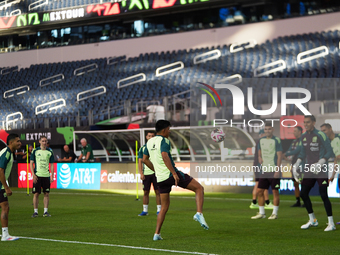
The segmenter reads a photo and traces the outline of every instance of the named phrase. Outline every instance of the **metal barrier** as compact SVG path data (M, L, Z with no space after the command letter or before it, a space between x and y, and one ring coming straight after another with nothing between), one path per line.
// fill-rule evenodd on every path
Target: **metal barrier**
M231 76L230 76L217 81L214 83L216 84L228 81L228 84L238 84L242 82L242 76L240 74L236 74ZM229 81L234 79L237 79L237 81L233 82Z
M43 78L45 79L40 80L39 85L41 87L49 85L51 83L55 83L65 79L63 74L58 74L47 78ZM58 77L61 76L61 78L47 83L43 84L42 85L43 81L47 81L57 77Z
M135 75L119 80L117 83L117 88L119 89L124 87L129 86L133 84L140 83L138 82L146 81L146 75L144 73L140 73ZM125 81L139 77L140 75L141 77L141 79L133 81L130 82L125 84L121 85L120 84Z
M221 57L221 53L220 50L217 49L201 54L198 55L193 58L193 63L196 64L202 63L208 61L220 58ZM208 56L212 54L213 56L208 57L203 59L203 58L203 57ZM202 58L201 60L196 60L200 58L201 58ZM215 54L214 56L213 53L214 54Z
M321 46L316 48L302 52L300 52L297 56L297 64L302 64L302 63L310 61L317 58L323 57L329 54L329 51L327 47L325 46ZM321 52L312 56L307 57L302 59L302 57L307 56L307 55L321 51L324 50L324 52Z
M271 73L272 73L286 69L286 64L284 60L280 60L273 62L256 68L254 71L254 77L258 77L267 75ZM269 67L275 67L275 68L268 70L262 73L257 73L261 70L268 68ZM281 66L277 67L274 66L280 65L281 63Z
M12 66L14 67L10 67L2 69L0 73L2 75L8 74L12 72L19 71L19 66ZM3 71L7 71L5 70L9 70L11 71L5 72ZM11 70L12 69L13 69L16 68L16 70Z
M157 77L173 72L180 70L184 68L184 63L181 61L180 61L170 64L162 66L156 69L156 74L155 76ZM179 67L165 71L161 73L159 72L162 70L173 66L177 66L175 65L180 65Z
M73 74L79 76L77 75L82 75L84 74L95 70L98 69L98 65L95 63L85 66L75 69ZM90 69L80 73L76 74L77 71L88 68L89 67L91 67L94 66L94 68Z
M77 94L77 101L81 101L91 97L97 96L103 94L107 93L106 92L106 87L104 86L100 86L89 90L83 91ZM103 89L103 92L99 92L82 98L80 98L80 94L81 95L94 91L99 89Z
M44 5L47 5L48 4L48 0L39 0L37 1L32 3L28 6L28 10L30 11Z
M230 45L230 52L233 53L241 51L245 49L252 48L253 48L257 45L257 41L255 39L251 39L248 41L246 41L238 43L234 43ZM245 47L245 44L249 44L247 45Z
M107 60L107 65L112 65L119 62L124 61L126 61L126 56L122 56L124 57L109 57ZM109 62L113 60L116 60L112 62Z
M65 99L61 98L61 99L54 100L50 102L46 103L36 106L35 110L35 114L37 115L43 113L44 113L48 110L51 110L56 109L61 107L66 106L66 102ZM40 108L44 108L42 107L52 105L57 103L59 102L62 102L62 104L53 106L51 107L45 108L47 109L37 110Z
M5 8L5 9L11 6L12 5L19 3L20 3L21 0L12 1L8 3L8 0L3 0L5 1L1 1L0 4L0 10L1 10Z
M10 123L14 123L19 120L22 120L23 118L23 114L20 112L17 112L10 114L6 116L6 129L7 131ZM17 116L15 115L20 115L20 117L18 118L9 120L10 117Z
M8 90L4 92L3 97L6 98L13 97L15 93L7 96L6 94L14 91L19 90L23 88L27 88L27 90L24 90L16 93L16 95L18 95L26 93L28 91L30 91L30 87L27 85L23 85L25 86L21 86L13 89Z
M14 11L10 12L10 17L13 16L21 15L21 10L19 9L15 9L17 10L12 10Z

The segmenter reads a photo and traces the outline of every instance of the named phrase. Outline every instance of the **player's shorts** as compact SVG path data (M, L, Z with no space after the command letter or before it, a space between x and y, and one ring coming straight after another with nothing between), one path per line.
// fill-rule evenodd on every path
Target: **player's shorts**
M260 179L261 178L255 178L255 182L258 182Z
M4 189L1 189L0 192L0 203L8 201L7 195Z
M304 185L310 187L314 187L315 183L317 182L320 188L321 187L323 186L328 187L328 178L304 178L301 183L301 185Z
M172 186L175 185L175 180L173 176L172 176L167 179L167 180L160 182L158 182L158 188L160 193L170 193ZM178 186L184 188L186 188L193 178L190 176L180 171L178 171L176 172L179 178Z
M49 193L50 191L50 177L38 177L38 179L36 183L33 183L33 187L32 192L34 194L36 193L41 194L41 190L42 188L44 193Z
M158 188L157 181L155 174L150 174L152 175L145 175L144 174L145 178L143 181L143 190L145 191L149 191L151 186L151 182L152 183L155 190L159 189Z
M260 178L258 185L258 188L261 189L269 189L270 186L273 190L279 190L280 188L280 179L278 178Z

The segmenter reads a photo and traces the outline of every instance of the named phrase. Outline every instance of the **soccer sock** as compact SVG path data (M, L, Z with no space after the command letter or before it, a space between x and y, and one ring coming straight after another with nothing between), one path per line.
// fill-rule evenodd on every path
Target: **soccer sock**
M44 213L48 212L48 208L44 208Z
M196 213L199 215L203 215L203 213L199 212Z
M8 236L9 235L8 232L8 227L3 227L2 230L2 237Z
M38 213L38 209L34 209L34 213Z
M278 214L278 212L279 206L273 206L273 214L279 215Z
M260 214L264 215L265 213L265 211L264 206L259 206L259 210Z
M157 211L158 213L161 209L161 205L157 205Z
M143 203L143 212L148 212L148 205L144 205Z
M253 204L256 204L257 202L256 198L255 200L254 198L252 201Z
M299 204L300 202L300 197L296 197L296 200Z
M270 201L271 200L265 200L265 204L269 205Z
M328 224L330 225L334 225L334 223L333 216L328 216Z
M310 221L313 222L315 218L315 217L314 213L310 213L309 215L308 213Z

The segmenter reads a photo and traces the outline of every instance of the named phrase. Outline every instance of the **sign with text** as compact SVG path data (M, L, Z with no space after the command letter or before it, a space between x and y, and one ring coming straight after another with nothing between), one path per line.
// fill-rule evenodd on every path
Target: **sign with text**
M25 163L18 163L18 188L27 188L27 164ZM50 188L57 188L57 181L56 183L57 177L57 163L54 163L54 180L51 184ZM28 163L28 174L29 184L29 188L33 188L33 177L32 173L30 169L30 165Z

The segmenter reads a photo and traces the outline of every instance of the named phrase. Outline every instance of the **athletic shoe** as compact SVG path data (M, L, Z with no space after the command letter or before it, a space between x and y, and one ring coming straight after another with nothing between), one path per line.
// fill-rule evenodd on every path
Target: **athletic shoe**
M274 206L271 202L267 205L266 203L265 205L265 209L273 209L274 207Z
M307 229L311 227L311 226L316 227L318 226L318 222L317 219L314 219L313 222L309 221L305 224L301 226L301 229Z
M16 237L8 235L6 237L2 237L1 240L2 241L14 241L19 239L19 237Z
M300 202L296 202L296 203L290 206L291 207L301 207L301 203Z
M253 201L249 207L251 209L258 209L259 207L259 205L258 204L254 204Z
M144 212L144 211L141 213L137 215L140 216L147 216L148 214L148 212Z
M154 234L153 241L163 240L163 239L160 234Z
M335 224L340 225L340 221Z
M32 216L30 217L34 218L38 217L38 213L34 212Z
M276 214L273 213L270 217L268 217L269 220L276 219L278 218Z
M207 230L209 229L209 227L206 222L204 218L203 214L199 214L197 213L193 216L193 220L198 221L203 228Z
M261 214L259 211L256 215L251 217L251 219L261 219L266 218L266 215L262 214Z
M46 211L43 215L43 217L51 217L51 215L47 212Z
M336 230L336 228L334 224L328 224L328 225L325 229L324 231L331 231Z

